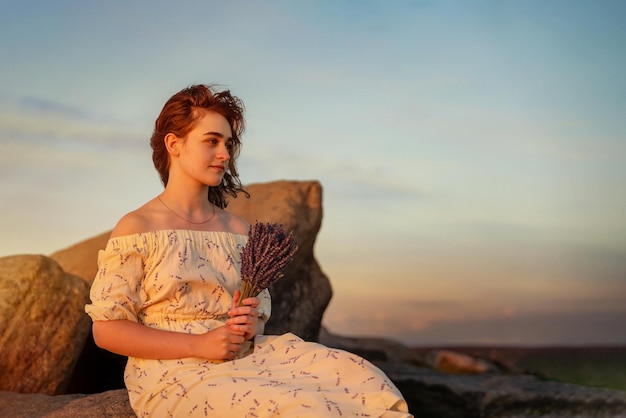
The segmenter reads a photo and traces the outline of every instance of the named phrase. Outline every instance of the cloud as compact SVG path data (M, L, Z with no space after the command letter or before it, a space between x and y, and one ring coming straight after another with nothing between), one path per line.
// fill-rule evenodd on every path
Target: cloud
M5 99L0 102L0 140L5 143L10 141L42 145L51 145L58 149L72 149L76 150L87 147L94 149L113 148L134 149L139 146L146 147L148 139L146 134L138 133L136 129L119 121L112 120L90 112L86 109L80 109L57 102L33 97L26 97L13 100Z
M441 345L452 344L457 345L470 344L527 346L534 345L557 345L626 344L626 329L622 326L626 320L626 310L598 310L590 312L571 311L563 312L542 312L511 315L476 320L434 321L427 327L416 331L405 339L412 345Z
M111 228L119 217L159 192L159 183L151 163L148 139L140 139L133 128L89 112L56 102L33 98L15 100L1 100L0 105L0 140L3 150L0 156L0 170L3 180L0 184L0 191L5 203L2 209L2 228L11 239L1 242L0 254L29 253L48 253L83 240ZM127 188L133 192L123 193Z
M315 179L322 181L326 195L332 196L332 199L350 205L375 204L379 202L402 201L414 201L423 197L425 193L414 180L399 172L403 168L380 162L374 158L367 156L352 158L338 151L330 156L326 156L287 150L277 144L270 144L262 148L244 149L239 162L242 174L254 180L253 182L270 180L278 178ZM413 158L412 163L419 165L419 160Z
M14 107L23 111L43 115L49 114L62 115L75 119L83 119L87 118L88 114L85 110L76 108L40 98L34 97L22 97L13 102ZM10 104L5 102L4 104Z
M345 300L334 300L324 316L324 325L332 332L343 335L387 337L401 341L411 346L482 344L487 345L568 345L591 344L626 344L626 331L622 325L626 319L626 309L614 300L608 300L606 305L602 300L596 300L593 307L589 307L590 301L579 300L588 307L580 309L573 304L561 309L531 309L483 301L451 300L417 301L403 302L382 297L378 299Z

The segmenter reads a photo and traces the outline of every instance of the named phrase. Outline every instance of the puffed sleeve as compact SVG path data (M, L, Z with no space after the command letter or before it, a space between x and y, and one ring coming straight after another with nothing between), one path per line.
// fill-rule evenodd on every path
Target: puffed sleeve
M126 320L137 322L137 313L143 304L145 297L143 293L141 284L144 277L144 252L143 248L129 241L129 236L110 239L104 250L100 251L98 255L98 270L90 291L91 304L86 305L85 310L93 321Z

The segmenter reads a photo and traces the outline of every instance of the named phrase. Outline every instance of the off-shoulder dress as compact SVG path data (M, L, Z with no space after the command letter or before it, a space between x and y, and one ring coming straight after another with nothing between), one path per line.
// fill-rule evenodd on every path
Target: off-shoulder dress
M260 335L241 350L237 359L230 361L212 361L200 358L184 358L172 360L129 358L124 377L132 407L139 417L274 417L410 417L406 403L398 390L383 372L363 358L347 352L304 341L295 335L289 333L279 336ZM98 256L98 272L91 289L91 303L84 308L94 321L130 320L155 328L184 333L203 333L223 325L233 302L234 291L240 287L240 254L248 236L218 231L176 230L159 230L112 238ZM272 312L269 292L262 291L259 309L261 320L267 320Z

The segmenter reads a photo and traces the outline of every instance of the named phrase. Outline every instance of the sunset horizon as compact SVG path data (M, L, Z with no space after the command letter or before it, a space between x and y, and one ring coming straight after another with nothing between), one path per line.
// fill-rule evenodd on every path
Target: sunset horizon
M323 189L323 220L313 253L334 290L322 324L337 335L390 338L411 347L456 344L547 346L626 345L626 132L625 25L626 3L617 1L433 2L269 2L249 4L192 1L185 7L143 1L88 3L66 0L50 3L5 2L0 8L0 121L1 256L52 253L111 230L121 217L159 194L163 188L152 163L149 139L164 101L181 88L196 83L216 84L242 99L246 109L246 128L237 165L243 185L279 180L319 180Z

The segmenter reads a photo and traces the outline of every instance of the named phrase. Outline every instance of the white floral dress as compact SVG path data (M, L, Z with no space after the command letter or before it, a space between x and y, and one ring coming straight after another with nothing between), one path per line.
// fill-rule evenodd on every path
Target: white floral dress
M129 357L124 376L131 404L137 415L143 417L373 417L409 417L406 403L397 389L382 371L358 356L303 340L291 333L280 336L256 336L253 346L244 347L235 361L211 361L200 358L184 358L173 360L155 360ZM91 304L86 306L86 311L94 321L130 320L155 328L185 333L203 333L223 325L233 302L232 295L240 284L240 252L247 241L247 236L229 233L188 230L161 230L112 238L98 256L99 269L91 289ZM265 290L261 295L260 315L263 320L269 319L271 304L269 293Z

